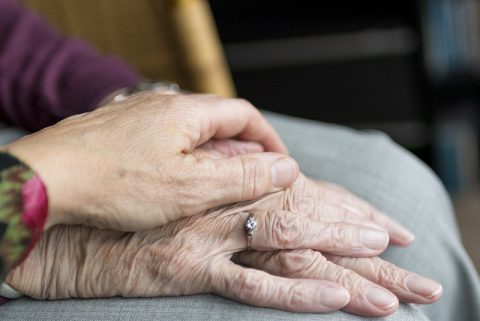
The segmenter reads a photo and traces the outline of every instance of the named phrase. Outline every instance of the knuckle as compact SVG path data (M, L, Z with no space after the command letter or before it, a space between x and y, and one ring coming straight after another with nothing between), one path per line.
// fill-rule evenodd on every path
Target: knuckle
M243 199L254 199L259 197L263 195L268 184L267 183L270 178L266 175L263 164L259 159L253 158L242 158L241 161L242 161L243 181Z
M338 269L337 269L333 279L334 281L342 286L351 290L359 290L363 288L364 286L364 279L361 278L358 274L351 270L340 268Z
M246 269L244 269L241 274L241 275L237 280L234 285L235 288L233 292L237 294L238 298L242 301L246 301L257 302L261 301L264 297L266 293L265 288L262 286L263 282L261 276Z
M285 191L284 206L284 210L292 211L302 213L312 213L315 209L315 201L304 193L295 189L289 187Z
M272 233L274 240L273 241L284 248L291 248L295 246L299 241L304 233L306 229L302 219L298 216L287 213L280 211L273 211L271 213L273 217L271 226L273 230Z
M292 311L298 311L309 304L311 300L311 289L307 285L300 283L302 284L295 284L289 287L288 294L283 303L286 309Z
M331 281L341 285L346 288L352 290L357 289L361 289L364 285L365 280L361 277L355 272L349 269L344 268L336 264L333 261L328 263L324 269L323 277ZM356 260L358 259L352 258L346 258L349 260Z
M397 267L385 261L381 261L375 265L374 270L375 272L374 277L378 283L379 280L384 286L393 286L399 284L403 284L405 277Z
M279 253L277 258L280 269L280 275L290 277L302 276L307 274L317 266L321 262L317 260L317 256L314 251L309 249L293 251L283 251Z
M330 233L330 239L329 241L331 249L336 251L344 249L346 244L350 244L350 247L354 247L357 242L354 242L355 238L355 229L348 225L338 225L332 228L332 233Z

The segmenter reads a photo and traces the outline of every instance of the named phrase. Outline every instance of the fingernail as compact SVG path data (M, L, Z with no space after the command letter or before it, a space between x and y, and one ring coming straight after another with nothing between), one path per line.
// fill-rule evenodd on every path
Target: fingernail
M363 245L371 249L377 250L382 249L387 245L389 240L388 235L385 231L374 229L368 228L364 228L361 232L361 240Z
M271 167L271 171L272 179L274 187L280 188L284 188L289 186L293 183L296 178L297 174L297 169L295 163L291 159L287 158L283 158L273 163Z
M414 293L422 296L428 299L438 294L442 291L442 286L435 281L421 276L415 275L410 275L406 281L406 285L409 290Z
M345 289L339 288L334 288L326 287L321 289L320 294L320 301L323 306L330 308L338 309L344 307L350 301L350 297L349 293Z
M366 292L366 297L369 302L379 309L385 310L390 308L396 305L397 301L396 297L391 293L379 288L374 287L370 287Z
M388 229L391 235L401 239L402 240L406 242L411 242L415 239L415 235L398 223L393 221L389 225Z

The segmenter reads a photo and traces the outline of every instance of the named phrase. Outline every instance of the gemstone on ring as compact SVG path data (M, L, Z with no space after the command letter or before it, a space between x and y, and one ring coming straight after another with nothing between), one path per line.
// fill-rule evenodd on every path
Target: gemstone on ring
M256 228L257 224L254 218L254 217L253 213L248 213L250 214L245 225L248 232L247 237L247 249L249 252L252 248L253 232L253 230Z
M255 220L253 215L251 213L246 223L246 227L249 232L254 230L256 228L257 224Z

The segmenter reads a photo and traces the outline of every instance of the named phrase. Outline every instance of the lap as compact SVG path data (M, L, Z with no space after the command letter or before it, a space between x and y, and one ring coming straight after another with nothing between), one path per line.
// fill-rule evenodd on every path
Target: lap
M270 309L253 307L226 299L210 294L203 294L193 296L153 298L138 298L134 299L120 298L86 299L74 299L59 301L37 301L29 299L21 299L7 304L0 308L0 320L18 321L23 320L54 321L66 320L73 321L98 320L107 321L130 320L148 321L153 320L193 320L197 321L208 320L257 320L262 321L266 320L275 321L299 320L304 321L349 321L364 320L364 318L340 312L336 312L325 314L306 314L292 313ZM397 312L392 316L377 319L390 321L403 320L418 320L424 321L429 320L412 305L402 305Z
M271 114L266 114L267 118L279 132L289 148L291 154L298 162L302 171L309 176L340 184L371 203L409 228L416 234L417 239L408 249L390 248L384 253L384 258L402 267L437 280L445 287L444 296L439 303L421 308L432 320L475 320L474 315L479 316L479 283L469 259L461 245L449 198L435 175L412 155L393 144L385 135L377 133L362 133L337 126L328 125ZM0 319L21 320L33 318L37 320L89 320L93 319L110 320L152 320L185 319L206 320L227 319L318 320L360 320L364 319L339 311L324 315L297 314L248 306L212 295L204 295L170 298L145 298L139 299L115 298L42 302L26 298L12 302L0 307ZM401 304L399 310L394 315L378 320L428 320L415 306Z
M274 114L266 113L267 119L277 130L289 149L290 153L298 162L301 170L308 176L336 183L343 186L370 203L411 230L416 236L415 242L407 248L390 247L382 254L383 258L401 267L436 280L444 286L444 293L441 300L435 304L419 307L423 312L433 320L480 320L480 283L474 267L461 243L453 208L446 190L432 170L410 153L397 145L384 134L372 131L361 132L338 126L291 118Z

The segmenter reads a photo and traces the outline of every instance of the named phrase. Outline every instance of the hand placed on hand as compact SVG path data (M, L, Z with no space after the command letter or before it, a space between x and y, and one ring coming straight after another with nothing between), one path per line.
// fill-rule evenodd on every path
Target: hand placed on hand
M115 102L92 112L70 117L50 127L23 138L3 148L29 165L39 174L47 188L49 200L49 212L45 229L56 224L78 224L124 231L134 231L153 228L174 220L192 215L221 204L253 199L268 193L277 191L290 185L298 176L298 167L295 161L286 155L287 151L280 138L255 107L243 100L223 98L210 95L175 95L150 92L133 96L121 102ZM192 150L212 138L224 138L228 137L257 142L267 153L248 154L219 159L198 159L191 154Z
M414 235L394 220L360 198L354 195L342 187L332 183L309 178L301 173L292 185L282 193L271 194L266 198L256 200L256 209L266 209L277 208L282 205L281 209L305 214L314 219L326 222L341 222L367 226L377 229L388 231L391 245L408 246L414 239ZM209 158L213 159L224 158L241 154L258 152L262 150L262 146L256 143L248 143L231 140L210 140L195 150L195 157L200 158Z
M398 233L398 229L389 230L393 221L353 195L336 186L300 177L291 187L264 196L256 200L226 205L143 232L125 233L78 226L56 226L45 232L26 260L7 277L7 283L21 292L38 299L51 299L122 296L128 297L185 295L200 293L213 293L248 304L298 312L326 312L341 309L351 313L368 316L381 316L393 313L398 307L398 301L425 304L436 302L442 294L442 287L434 281L401 269L375 256L382 252L389 242L388 229L390 235ZM221 142L210 142L193 152L195 158L226 158L218 150L231 154L248 151L251 146L243 143L225 144ZM247 235L245 224L251 212L257 223L252 242L252 251L246 251ZM412 240L408 233L394 236L404 245ZM250 268L234 264L231 260Z

